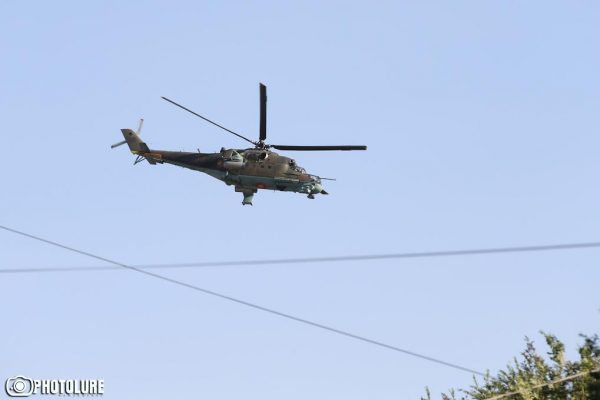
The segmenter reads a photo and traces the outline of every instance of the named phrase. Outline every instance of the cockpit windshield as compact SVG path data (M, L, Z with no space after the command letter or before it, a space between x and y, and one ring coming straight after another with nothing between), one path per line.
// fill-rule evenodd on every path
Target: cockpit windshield
M291 169L297 172L302 173L306 173L306 170L298 165L296 164L295 160L290 160L289 163Z

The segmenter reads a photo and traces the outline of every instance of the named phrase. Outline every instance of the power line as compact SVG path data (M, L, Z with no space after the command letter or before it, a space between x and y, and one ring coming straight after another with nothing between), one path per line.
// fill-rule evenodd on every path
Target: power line
M24 232L4 226L0 225L0 228L6 231L41 242L108 263L186 288L233 302L291 320L318 328L367 343L422 359L452 368L479 375L486 376L481 372L452 363L404 349L346 331L328 326L289 314L272 309L203 288L181 281L131 266L100 256L59 243Z
M393 259L426 258L461 256L518 253L574 250L600 248L600 242L582 242L576 243L507 247L438 251L378 254L319 257L293 258L250 260L203 262L177 263L141 265L136 265L135 268L143 269L194 268L263 265L286 264L317 263L324 263L350 261L370 261ZM0 273L26 273L49 272L84 272L110 270L119 270L119 267L105 266L94 266L92 267L65 267L43 268L16 268L0 269Z

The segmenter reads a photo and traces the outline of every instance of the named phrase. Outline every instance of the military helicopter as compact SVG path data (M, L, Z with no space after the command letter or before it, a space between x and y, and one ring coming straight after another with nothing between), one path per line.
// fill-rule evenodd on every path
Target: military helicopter
M140 137L143 120L141 118L137 131L130 129L121 129L124 140L111 146L112 149L127 143L131 152L137 156L134 165L144 160L153 165L166 163L202 172L235 187L235 191L243 194L242 205L252 205L253 196L260 189L266 189L307 194L308 199L314 199L316 194L329 194L323 189L322 180L330 179L309 174L292 159L278 154L269 150L272 148L280 150L298 151L367 150L366 146L345 145L341 146L316 146L274 145L266 144L266 105L267 101L266 86L260 82L259 87L260 101L259 141L253 141L208 119L197 113L165 97L163 99L184 110L252 144L255 147L243 149L223 149L218 153L182 152L150 149Z

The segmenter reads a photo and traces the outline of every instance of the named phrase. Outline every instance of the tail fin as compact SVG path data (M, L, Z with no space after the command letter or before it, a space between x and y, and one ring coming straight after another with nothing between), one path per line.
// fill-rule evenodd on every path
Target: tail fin
M131 152L135 154L142 152L148 152L150 151L147 145L140 139L139 135L140 135L144 120L140 118L140 120L137 132L130 129L120 129L123 135L125 140L119 142L112 145L111 148L115 148L123 144L127 143L129 147Z
M131 129L120 129L124 137L125 141L129 147L131 152L135 154L139 153L143 153L150 152L150 150L146 143L142 141L138 134Z
M144 159L146 159L150 164L154 165L157 163L154 159L152 154L149 154L150 150L146 143L142 141L139 135L141 131L143 123L143 119L141 119L139 125L137 132L136 132L131 129L120 129L123 135L125 140L118 143L112 145L111 148L114 148L126 143L133 154L137 155L136 161L133 163L136 164Z

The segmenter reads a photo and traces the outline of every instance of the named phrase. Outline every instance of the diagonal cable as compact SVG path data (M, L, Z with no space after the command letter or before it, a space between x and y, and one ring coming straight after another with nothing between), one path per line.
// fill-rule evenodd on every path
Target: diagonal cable
M217 297L249 307L281 317L318 328L344 336L391 350L402 353L425 360L452 368L482 376L486 375L475 370L418 353L404 349L346 331L328 326L289 314L265 307L213 291L181 281L131 266L91 253L67 246L63 244L46 239L8 227L0 225L0 229L63 249L72 252L102 261L161 280L183 287Z

